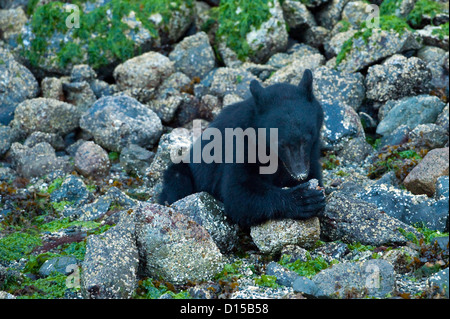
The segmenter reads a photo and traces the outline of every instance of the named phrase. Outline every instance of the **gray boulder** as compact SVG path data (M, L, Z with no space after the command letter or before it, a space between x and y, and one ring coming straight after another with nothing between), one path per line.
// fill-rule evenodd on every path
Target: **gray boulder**
M429 123L434 123L439 115L445 107L445 103L435 96L423 95L411 97L406 97L397 101L391 102L391 108L380 122L376 130L377 134L384 135L388 134L392 132L401 125L406 125L410 127L414 127L420 124Z
M210 88L211 93L219 97L223 97L228 94L233 93L244 99L251 96L249 89L249 85L251 81L257 79L253 74L244 70L228 68L229 67L218 68L214 74L212 80Z
M37 144L42 142L46 142L50 144L55 150L59 151L64 150L65 146L63 138L59 135L54 133L46 133L38 131L35 131L28 136L24 142L24 145L31 148L33 147Z
M408 50L421 48L419 44L416 40L415 34L409 31L405 31L401 34L400 34L393 30L387 31L378 29L374 29L371 36L367 39L360 37L355 38L350 33L348 38L353 38L350 50L346 52L345 56L337 65L334 61L329 61L330 65L342 71L353 72L359 71L381 60L394 54L403 52ZM343 47L341 46L336 52L340 52Z
M222 255L207 231L190 218L167 207L155 204L139 204L133 209L136 216L136 234L140 257L145 266L143 273L148 276L165 280L175 284L184 284L190 281L202 281L209 280L222 269L223 265Z
M424 92L428 89L428 85L431 79L431 72L424 61L415 57L407 58L402 55L397 54L387 59L381 64L375 65L369 68L365 81L365 85L367 89L367 98L378 101L383 102L394 99L399 99L406 96L416 95Z
M28 179L35 177L41 177L54 171L60 171L67 173L72 170L72 166L67 158L61 157L57 157L54 150L51 145L46 142L41 142L31 148L17 143L13 143L10 150L11 157L18 174Z
M67 276L71 273L73 269L72 266L78 267L78 261L75 257L69 256L60 256L62 257L57 257L46 260L42 265L39 270L39 275L43 277L48 277L51 273L56 272L63 274Z
M162 135L154 158L151 164L148 169L148 174L150 177L150 181L151 185L155 185L162 177L164 172L172 162L171 157L178 155L185 154L189 149L191 145L192 141L192 137L187 129L174 129L172 132Z
M80 127L92 135L97 143L108 150L119 152L126 146L130 144L136 144L142 147L150 148L154 146L157 142L162 133L162 125L161 121L155 113L134 99L127 96L116 96L112 97L104 97L96 101L93 106L82 115L80 122Z
M312 280L322 292L324 294L330 297L339 298L346 298L348 295L361 298L365 296L382 298L393 291L395 287L395 276L394 267L387 261L379 259L374 259L358 263L342 263L336 264L329 268L323 270L313 277Z
M338 151L344 148L345 144L352 138L364 138L365 136L364 131L359 116L353 108L342 102L337 99L330 100L324 100L320 102L324 111L324 123L321 131L323 146L326 149Z
M365 97L364 77L360 72L352 73L341 72L324 66L316 68L313 74L314 81L313 84L314 94L319 101L337 99L352 107L355 111L359 109Z
M75 154L74 161L74 165L76 170L81 174L86 177L92 177L96 178L101 177L108 175L111 164L107 152L100 146L91 141L87 141L79 146Z
M196 77L202 78L215 67L215 59L214 52L209 42L209 38L205 32L199 32L191 36L185 38L175 46L174 50L169 54L169 59L174 62L174 66L176 71L182 72L191 78Z
M92 235L87 238L86 251L85 257L82 266L81 290L84 297L91 299L124 299L131 298L137 285L137 275L139 260L138 250L136 244L134 219L128 213L124 212L121 216L119 223L114 227L99 235Z
M427 228L441 231L445 231L448 217L448 196L438 197L434 200L424 195L415 195L406 190L402 190L390 185L380 183L372 186L363 191L359 192L356 197L366 202L376 205L379 211L383 212L387 215L409 225L413 225L417 223L423 223Z
M155 155L156 154L152 152L135 144L131 144L128 146L123 148L119 158L121 166L125 169L126 172L130 174L134 174L139 176L143 176L145 170L151 163Z
M346 243L350 243L359 242L366 245L371 245L378 246L386 244L404 244L408 241L401 233L399 229L412 232L420 236L412 227L384 213L375 205L355 197L353 193L344 189L340 189L330 194L327 198L327 204L324 215L321 219L321 226L322 236L332 241L337 240L341 240Z
M25 100L17 106L11 125L23 130L27 134L31 134L32 132L39 131L46 133L53 133L61 135L65 135L78 127L81 113L76 106L58 100L43 98L35 98L33 99Z
M449 298L449 269L448 267L446 268L441 270L435 274L430 277L427 281L427 285L431 288L437 288L440 293L444 295L445 295L446 298Z
M10 123L13 118L15 109L18 104L25 100L34 98L38 95L39 91L38 83L32 73L27 68L15 61L11 53L0 47L0 124L7 125Z
M53 202L59 202L64 201L71 202L73 206L79 206L86 203L92 196L86 187L85 183L83 181L80 177L73 175L68 175L62 183L60 187L52 192L49 199Z
M120 89L143 88L149 89L156 88L168 77L175 71L174 67L174 63L165 56L157 52L148 52L128 60L116 67L114 71L113 75Z
M255 244L262 253L273 255L280 252L283 247L287 245L297 245L303 247L312 247L319 238L320 236L320 224L318 218L314 217L306 220L300 220L286 219L269 221L260 225L254 226L251 227L250 234Z
M222 203L218 201L209 194L204 192L193 194L188 196L175 202L171 206L174 210L189 217L206 229L222 253L228 253L237 248L238 242L238 229L237 225L231 223L226 216L224 212L224 208Z

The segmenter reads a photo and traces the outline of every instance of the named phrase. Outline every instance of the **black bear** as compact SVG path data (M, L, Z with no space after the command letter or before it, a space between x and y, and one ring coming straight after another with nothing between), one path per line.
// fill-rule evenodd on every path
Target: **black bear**
M320 152L320 131L323 121L323 110L313 94L311 70L306 70L299 85L277 84L264 88L255 80L250 83L251 97L244 101L225 107L213 122L208 126L218 135L223 134L220 141L222 145L227 144L227 132L240 129L245 133L243 153L237 152L227 159L229 151L225 152L210 147L206 143L207 139L199 138L192 146L187 160L176 164L171 164L164 174L163 190L158 199L159 204L171 204L177 200L196 192L205 191L224 203L225 215L244 229L269 220L285 218L304 219L319 215L325 207L325 198L322 190L308 187L308 180L317 179L322 187L321 166L319 162ZM262 174L263 167L270 171L267 161L267 149L271 152L274 147L270 133L277 133L277 140L275 146L275 163L269 164L276 169ZM210 155L217 161L205 160L195 161L195 149L205 151L207 146ZM250 152L253 143L257 143L259 158L255 159L254 153ZM251 130L262 132L257 139L251 134ZM234 137L232 144L236 148L238 142ZM260 145L266 152L259 153Z

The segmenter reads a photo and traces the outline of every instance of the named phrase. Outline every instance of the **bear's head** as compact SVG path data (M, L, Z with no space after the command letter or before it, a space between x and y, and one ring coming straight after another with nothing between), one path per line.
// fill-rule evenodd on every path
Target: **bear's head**
M264 89L256 79L250 83L250 91L254 99L255 107L254 128L265 128L266 134L267 147L272 147L271 151L274 151L278 154L278 158L291 177L298 181L304 180L309 176L311 153L315 144L319 143L320 131L323 120L323 111L319 103L314 96L312 84L313 79L311 70L306 70L298 86L284 83L272 85ZM270 141L270 128L278 128L278 138L277 149L273 150L273 145Z

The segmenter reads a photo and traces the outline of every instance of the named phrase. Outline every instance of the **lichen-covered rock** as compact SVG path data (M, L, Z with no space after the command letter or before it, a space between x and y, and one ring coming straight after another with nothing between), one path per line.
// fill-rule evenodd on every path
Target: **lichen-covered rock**
M445 107L445 103L435 96L423 95L411 97L406 97L397 101L387 102L390 104L389 109L385 114L385 115L378 125L376 130L377 134L386 135L392 132L401 125L406 125L413 128L419 124L430 123L434 123L439 115Z
M447 130L448 133L449 129L449 103L447 103L447 104L442 111L438 116L437 120L436 120L435 124L440 126Z
M87 109L91 107L93 103L97 100L96 96L91 88L90 84L86 80L81 82L77 82L63 83L62 87L64 92L66 102L70 103L76 106L82 112L86 111Z
M136 2L125 1L118 3L114 1L103 1L83 2L79 3L79 26L77 27L75 19L69 13L74 13L70 3L63 3L56 1L50 1L40 2L28 8L31 12L31 17L22 29L20 34L19 41L14 42L14 50L32 63L41 73L64 74L68 75L73 65L88 63L95 69L110 75L111 68L118 63L131 58L138 52L143 52L159 47L162 41L172 43L178 40L187 30L193 21L193 1L146 1ZM42 29L40 21L46 21L51 18L53 23ZM70 17L68 27L65 23L68 17Z
M222 253L228 253L232 251L237 247L238 241L238 229L237 225L231 223L226 216L224 212L224 208L222 203L218 201L206 192L193 194L188 196L173 203L171 206L174 210L189 217L206 229Z
M179 71L185 74L191 78L196 77L202 78L215 67L215 59L214 52L209 42L208 36L203 32L199 32L191 36L185 38L175 46L174 50L169 54L169 59L174 62L175 71Z
M327 149L338 151L342 149L348 140L355 138L364 138L365 136L363 128L359 117L355 110L346 104L341 102L337 99L330 100L324 100L320 102L324 111L324 123L321 132L323 144L323 147Z
M59 135L54 133L46 133L38 131L35 131L28 136L24 142L24 145L31 148L33 147L37 144L42 142L46 142L50 144L55 150L59 151L64 150L65 146L63 138Z
M352 107L355 111L359 109L365 97L364 77L360 72L352 73L341 72L324 66L316 68L313 74L314 81L313 86L315 96L319 101L337 99Z
M312 13L307 9L306 5L299 1L287 0L282 1L282 7L285 20L290 29L295 29L302 28L305 30L311 27L316 26L316 22L314 17Z
M331 240L341 240L346 243L351 243L358 242L367 245L373 245L377 246L385 244L405 244L408 240L400 233L399 229L412 232L420 236L412 227L382 212L375 205L354 197L354 195L342 190L337 190L327 197L327 204L324 215L321 219L321 226L322 236Z
M43 277L47 277L53 272L58 272L65 275L69 275L73 270L72 266L78 267L78 261L75 257L71 256L63 256L59 257L56 257L46 260L42 265L39 270L39 275Z
M136 100L127 96L117 96L111 97L107 96L97 100L92 107L87 110L82 116L80 120L80 127L91 134L94 138L96 143L109 150L120 152L122 148L130 144L136 144L142 147L146 147L150 148L155 145L162 133L162 122L154 112L140 103Z
M97 220L103 217L108 211L111 205L115 204L120 206L122 209L133 207L136 203L136 201L132 199L117 188L115 187L111 187L106 194L101 196L96 199L91 203L81 205L71 205L65 208L62 212L62 216L66 217L70 217L71 220L88 221L92 221Z
M100 177L105 176L109 173L110 165L110 161L107 152L100 146L91 141L86 141L78 147L74 159L74 164L77 171L81 174L86 177L92 177L96 178Z
M9 53L6 49L0 48L0 124L7 125L10 123L13 118L16 107L22 101L36 97L39 91L38 83L32 73L25 67L15 61L11 53Z
M61 157L57 157L54 150L51 145L46 142L41 142L31 148L17 143L13 143L10 150L10 154L15 167L18 174L28 179L35 177L41 177L54 171L58 170L67 173L72 169L72 166L67 158Z
M438 26L428 25L424 28L420 30L416 31L417 36L420 37L424 44L439 47L447 51L449 47L449 35L445 33L444 28L446 28L446 24L442 24L444 25Z
M318 53L316 53L296 58L290 63L284 67L280 69L270 76L265 82L268 86L269 85L286 82L295 85L299 84L303 74L306 69L309 69L313 71L325 63L325 57Z
M377 184L366 188L365 190L355 194L356 197L377 206L379 210L392 217L406 224L411 225L422 224L430 229L444 232L447 224L449 204L448 197L437 196L436 199L431 199L424 195L415 195L408 191L399 189L397 187L384 183L380 180Z
M251 227L250 234L253 240L253 241L262 253L273 255L281 251L284 245L298 245L302 247L312 247L319 238L320 236L320 224L318 218L315 217L307 220L296 220L288 219L269 221L260 225Z
M53 133L61 135L65 135L78 127L81 113L75 106L58 100L43 98L35 98L33 99L25 100L17 106L11 125L23 130L27 134L31 134L32 132L39 131L46 133Z
M41 81L41 85L42 97L47 98L59 100L64 100L63 83L63 82L60 78L52 77L46 77Z
M154 153L143 148L135 144L131 144L123 149L120 155L120 163L127 173L139 176L143 176L146 168L149 166L155 155Z
M157 52L148 52L128 60L116 67L114 71L113 75L118 85L121 89L142 88L149 89L156 88L168 77L175 72L174 63L167 57Z
M425 124L420 124L415 127L408 135L411 145L415 145L417 147L423 146L430 149L441 148L445 146L449 139L448 132L444 127L431 123Z
M153 185L157 183L162 177L164 172L172 162L171 157L183 154L188 151L191 145L192 141L192 137L187 129L174 129L172 132L162 135L154 158L151 164L148 169L148 174L150 177L150 183Z
M145 264L144 274L154 278L160 278L174 284L184 284L190 281L202 281L209 280L222 269L223 265L222 255L207 231L190 218L167 207L155 204L139 204L133 209L136 216L136 234L140 257Z
M316 15L316 18L319 24L324 27L331 30L337 22L341 20L341 15L342 11L345 6L350 0L330 0L320 8Z
M312 280L325 296L337 298L346 298L347 293L360 298L367 296L378 297L382 298L393 291L395 287L395 276L394 267L387 261L380 259L374 259L363 262L351 263L342 263L336 264L329 268L323 270L313 277Z
M136 245L135 228L133 217L126 212L123 212L117 225L103 233L99 235L90 235L87 239L85 257L82 264L81 289L83 296L90 299L116 299L131 298L137 285L137 275L139 260L138 250Z
M88 190L85 184L81 178L77 176L73 175L68 175L62 183L60 187L52 192L50 198L52 202L59 202L64 201L71 202L73 206L78 206L86 203L92 196L92 195Z
M367 89L367 98L382 102L393 99L398 99L407 96L415 95L424 92L428 89L428 85L432 77L431 72L424 61L415 57L408 58L397 54L385 60L382 64L375 65L369 68L365 81L365 85Z
M224 67L220 68L214 73L210 88L211 93L220 97L222 97L228 94L233 93L243 98L247 98L251 96L249 89L249 85L251 81L257 79L254 75L249 72L243 70Z
M430 151L422 160L406 177L403 183L408 190L415 194L426 194L429 196L433 196L435 192L435 188L438 177L449 174L449 147L436 149Z
M447 267L432 275L427 281L427 285L432 289L438 288L439 293L443 294L448 300L449 296L449 268Z
M329 64L341 71L354 72L359 71L366 67L371 65L376 62L391 55L413 49L419 49L420 46L416 39L415 34L409 31L405 31L401 34L398 33L392 30L388 31L379 29L373 29L372 34L366 39L362 37L355 37L350 33L348 38L352 38L351 47L345 48L343 47L344 41L341 46L337 51L346 50L343 59L332 64L330 59Z
M360 22L366 21L372 11L370 7L370 3L368 3L361 1L350 1L344 6L342 13L342 19L348 22L352 25L357 28L362 23Z
M266 61L269 57L275 53L283 50L286 48L288 40L288 36L285 25L285 21L283 16L283 12L278 1L268 2L270 15L268 20L262 23L258 30L252 27L250 32L246 34L246 40L250 48L251 53L250 58L254 63L261 63Z

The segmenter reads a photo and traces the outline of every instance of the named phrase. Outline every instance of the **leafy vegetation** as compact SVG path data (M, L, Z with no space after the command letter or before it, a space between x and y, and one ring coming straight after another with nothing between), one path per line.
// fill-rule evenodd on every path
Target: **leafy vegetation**
M258 29L263 22L267 21L270 16L269 8L274 5L272 0L256 0L252 1L242 0L221 0L219 6L211 9L210 15L210 19L204 24L203 28L206 32L213 24L217 23L218 27L216 33L216 41L225 41L226 45L234 51L239 59L243 59L251 54L251 48L245 39L248 32L253 28Z
M41 6L37 6L37 1L30 1L26 12L32 15L30 25L35 37L31 40L30 47L24 47L22 54L36 67L47 53L49 42L52 36L58 33L65 35L70 34L72 41L63 41L59 42L60 49L57 56L57 62L61 67L65 67L70 63L82 63L87 57L87 62L95 68L99 68L113 61L123 61L135 55L141 49L135 47L134 41L126 34L136 32L137 28L132 28L122 20L133 12L136 18L154 39L159 37L158 29L149 17L157 13L161 15L163 23L168 23L172 16L174 11L178 10L183 3L190 8L194 7L192 0L185 1L177 0L171 1L159 0L131 1L113 0L90 11L79 10L80 16L80 28L70 29L66 27L66 19L72 13L64 10L64 3L57 1L53 1ZM70 2L80 7L86 0L76 0Z

